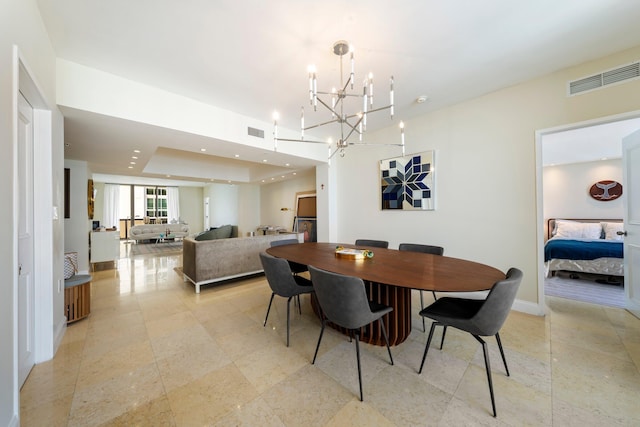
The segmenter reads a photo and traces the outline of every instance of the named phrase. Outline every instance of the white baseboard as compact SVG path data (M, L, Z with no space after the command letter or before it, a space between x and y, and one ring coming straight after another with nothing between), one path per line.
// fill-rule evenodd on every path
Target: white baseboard
M19 421L18 416L14 414L8 425L8 427L19 427L20 425Z
M67 320L65 316L62 316L60 320L56 326L54 330L53 345L53 354L55 355L61 343L63 338L66 331L67 324L66 322Z
M545 310L543 306L538 303L529 302L529 301L520 300L516 299L514 302L512 309L516 311L522 312L528 314L539 316L545 316Z

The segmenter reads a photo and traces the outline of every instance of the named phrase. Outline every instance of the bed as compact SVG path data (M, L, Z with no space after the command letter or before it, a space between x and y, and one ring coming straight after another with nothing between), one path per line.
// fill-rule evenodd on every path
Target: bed
M544 252L546 277L553 276L555 272L560 270L572 272L599 274L611 276L623 276L623 237L616 232L623 230L623 221L618 219L549 219L547 225L548 240L545 244Z

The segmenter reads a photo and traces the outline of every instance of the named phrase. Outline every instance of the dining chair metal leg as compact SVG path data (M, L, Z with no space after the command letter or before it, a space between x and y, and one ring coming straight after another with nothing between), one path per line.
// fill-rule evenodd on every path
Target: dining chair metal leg
M387 335L385 326L383 321L381 320L383 319L379 319L380 325L381 325L381 329L386 345L390 359L391 365L394 365L394 363L390 349L389 343Z
M300 316L302 314L301 311L301 304L300 295L297 295L297 300L299 312Z
M321 329L318 341L314 355L312 362L312 364L314 364L318 353L319 348L323 335L323 334L325 327L325 322L324 318L322 318L321 323Z
M438 324L438 323L434 321L431 326L430 332L427 341L425 348L425 349L420 367L418 373L421 374L426 358L431 342L434 332L435 328Z
M357 361L358 375L359 383L360 397L360 401L363 401L363 392L361 374L361 368L360 357L359 346L360 334L356 333L355 339L356 349Z
M447 325L443 325L443 330L441 339L440 350L442 350L445 337L447 329Z
M423 292L424 291L420 290L420 298L421 310L425 309L424 308L424 303ZM423 317L422 316L423 332L426 332L425 318ZM432 294L435 302L437 300L437 296L435 292L436 291L432 291Z
M419 291L420 299L421 311L424 310L424 304L423 291L421 290ZM423 332L426 332L426 328L425 319L423 316L422 318Z
M472 335L482 344L486 370L489 387L492 406L493 412L493 416L495 417L497 416L496 411L495 399L494 396L490 363L488 349L488 347L485 341L477 335Z
M498 345L502 358L506 372L506 376L510 376L509 370L507 364L504 352L499 334L500 333L496 333L496 338Z
M263 325L263 327L266 326L266 325L270 310L275 294L275 293L272 292L272 293L268 307L268 308Z
M289 297L287 300L287 344L286 344L288 348L289 344L289 338L290 332L289 334L290 328L290 307L291 299L294 297Z

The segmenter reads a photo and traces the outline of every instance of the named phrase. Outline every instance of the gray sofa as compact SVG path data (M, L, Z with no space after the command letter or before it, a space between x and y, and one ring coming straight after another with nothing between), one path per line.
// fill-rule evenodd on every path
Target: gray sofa
M207 240L197 240L189 236L183 240L183 276L185 281L189 281L194 284L196 293L200 293L200 286L208 284L258 273L263 271L259 257L259 253L269 248L272 241L296 238L301 242L303 241L303 233L286 233L282 234L263 235L248 237L236 237Z

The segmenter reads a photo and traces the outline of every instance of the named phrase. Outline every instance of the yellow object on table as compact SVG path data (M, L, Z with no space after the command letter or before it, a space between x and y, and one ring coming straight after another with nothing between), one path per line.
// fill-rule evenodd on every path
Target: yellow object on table
M337 257L359 260L360 259L373 258L373 251L368 250L364 250L352 248L345 248L341 246L337 246L335 253Z

